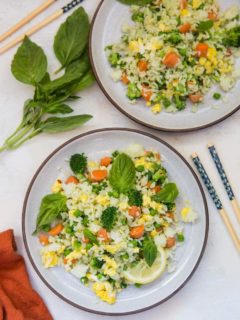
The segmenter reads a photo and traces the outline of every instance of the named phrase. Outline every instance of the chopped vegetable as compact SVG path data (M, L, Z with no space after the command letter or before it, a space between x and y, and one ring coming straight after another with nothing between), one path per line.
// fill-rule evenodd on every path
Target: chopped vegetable
M74 173L75 174L83 174L86 169L87 163L87 157L83 154L74 154L76 155L72 155L70 159L70 165L71 169Z

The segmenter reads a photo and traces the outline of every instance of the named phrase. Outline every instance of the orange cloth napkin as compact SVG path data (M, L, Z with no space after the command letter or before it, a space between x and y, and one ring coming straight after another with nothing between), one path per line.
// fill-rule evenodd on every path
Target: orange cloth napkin
M7 231L0 233L0 320L51 320L53 319L43 302L40 296L35 292L31 286L23 257L18 254L17 255L13 232L12 230L7 230Z

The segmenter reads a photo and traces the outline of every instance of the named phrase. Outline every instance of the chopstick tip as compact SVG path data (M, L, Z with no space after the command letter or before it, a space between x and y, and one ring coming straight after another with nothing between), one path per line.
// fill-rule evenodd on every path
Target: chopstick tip
M191 156L193 159L197 157L198 157L197 153L194 152Z
M207 146L209 148L214 146L214 144L212 143L208 143Z

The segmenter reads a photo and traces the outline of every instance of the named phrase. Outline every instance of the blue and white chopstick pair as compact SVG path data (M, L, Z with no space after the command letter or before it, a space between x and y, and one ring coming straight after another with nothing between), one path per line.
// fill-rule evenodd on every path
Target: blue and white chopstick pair
M78 5L84 1L85 0L72 0L72 1L65 5L65 6L58 10L54 13L46 18L41 22L34 26L28 30L23 34L19 36L4 46L0 48L0 54L4 53L5 52L23 40L25 36L29 36L33 34L55 20L62 15L68 12ZM58 0L47 0L40 5L40 6L30 13L24 18L13 26L8 30L0 36L0 42L4 40L10 36L42 12L46 9L51 5L57 1Z
M226 212L220 199L219 198L217 193L208 175L202 164L198 155L195 152L192 156L193 161L207 189L213 201L221 216L230 235L238 251L240 251L240 241L236 232ZM212 144L207 146L220 176L233 208L239 222L240 224L240 210L232 189L222 164L215 148Z

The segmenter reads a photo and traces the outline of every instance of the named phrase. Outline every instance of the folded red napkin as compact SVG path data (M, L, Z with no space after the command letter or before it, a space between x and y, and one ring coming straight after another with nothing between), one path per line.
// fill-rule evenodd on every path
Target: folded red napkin
M43 302L40 296L35 292L31 286L23 257L18 254L17 255L13 232L12 230L7 230L7 231L0 233L0 320L51 320L53 319Z

